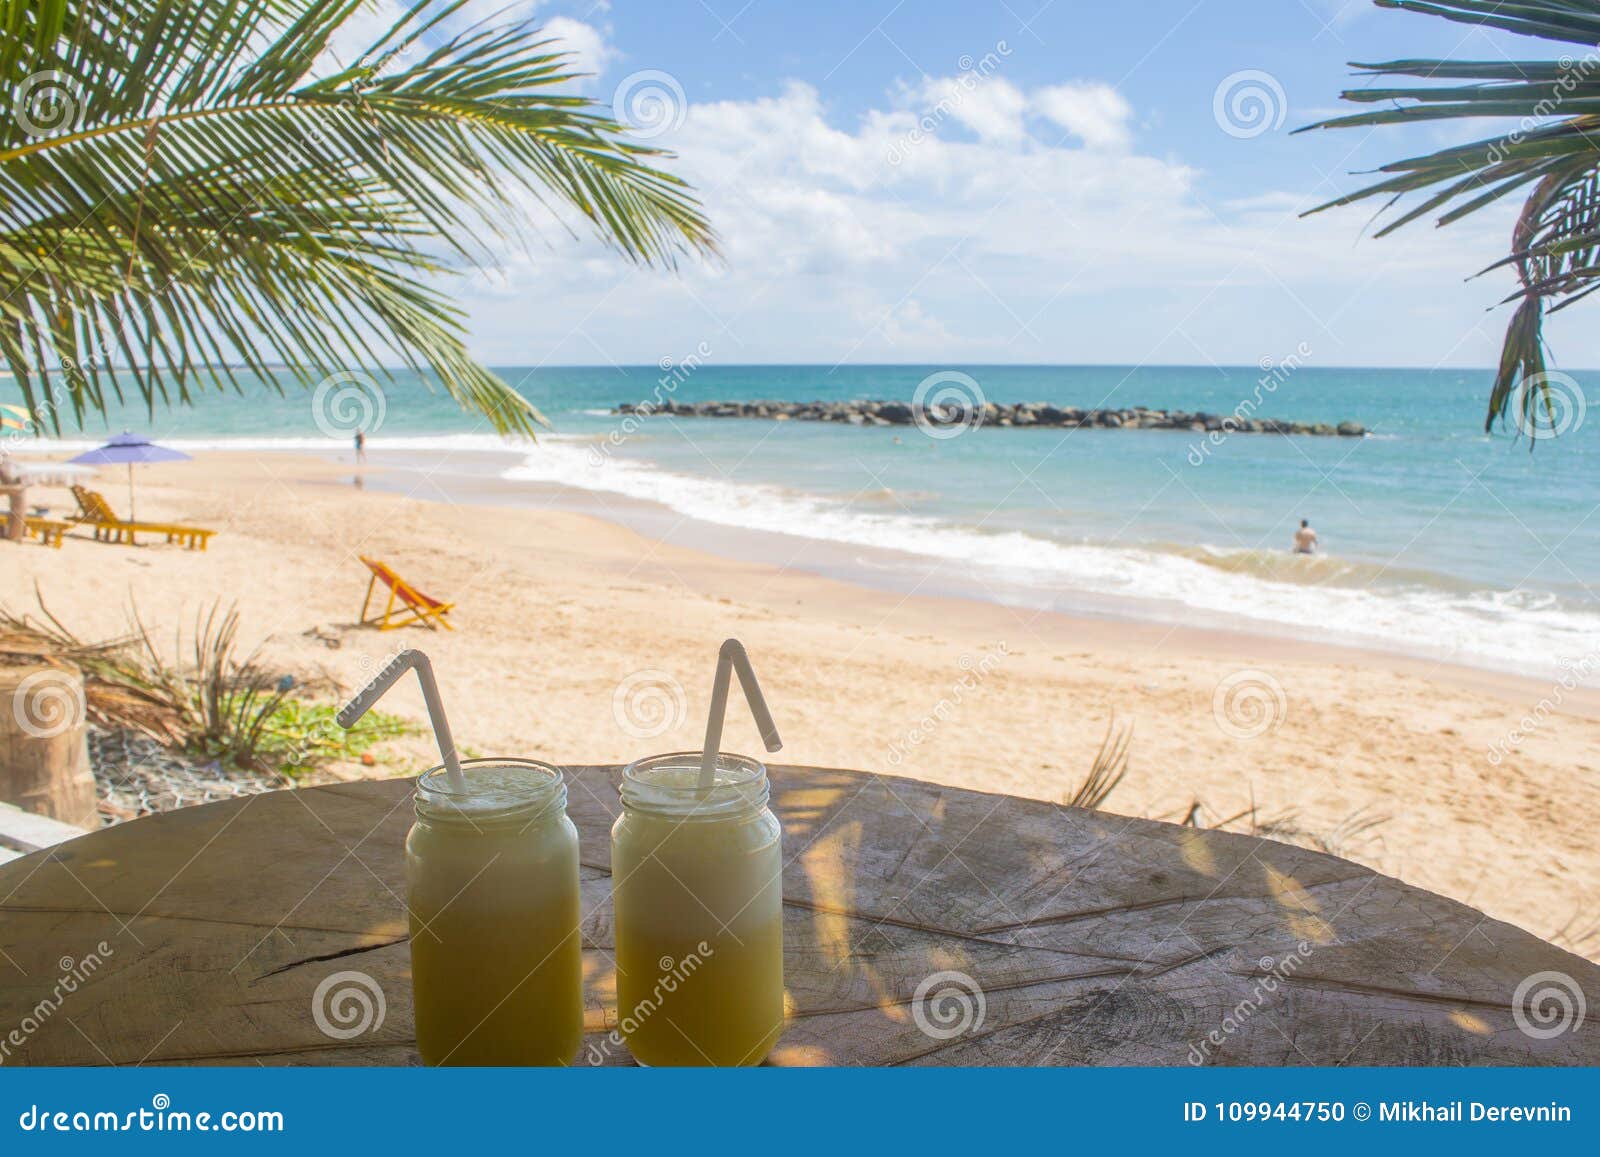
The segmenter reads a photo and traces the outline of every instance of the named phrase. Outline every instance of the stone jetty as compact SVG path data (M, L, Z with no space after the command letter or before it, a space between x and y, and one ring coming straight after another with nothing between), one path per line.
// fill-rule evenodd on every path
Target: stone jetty
M956 406L929 406L919 417L934 428L964 425L987 427L1022 427L1158 429L1203 432L1271 433L1322 436L1360 437L1368 433L1363 425L1349 420L1338 424L1312 423L1199 411L1153 409L1141 406L1116 409L1088 409L1035 402L1006 405L985 402L980 419ZM913 404L896 401L857 400L824 402L746 401L737 402L717 401L682 402L670 398L657 402L619 404L612 412L624 415L668 414L677 417L703 417L832 422L856 426L904 426L918 423L919 415Z

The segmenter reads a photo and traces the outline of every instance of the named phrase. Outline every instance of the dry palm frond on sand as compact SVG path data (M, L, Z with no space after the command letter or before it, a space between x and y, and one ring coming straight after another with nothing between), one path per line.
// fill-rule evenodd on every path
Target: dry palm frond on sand
M1061 800L1065 806L1098 810L1126 776L1134 725L1131 721L1123 726L1114 713L1090 771L1074 792Z
M75 668L84 673L86 713L92 721L106 728L134 730L170 747L184 741L181 717L173 700L144 680L128 658L136 639L130 635L86 643L61 623L47 607L41 594L36 590L41 620L0 607L0 659Z

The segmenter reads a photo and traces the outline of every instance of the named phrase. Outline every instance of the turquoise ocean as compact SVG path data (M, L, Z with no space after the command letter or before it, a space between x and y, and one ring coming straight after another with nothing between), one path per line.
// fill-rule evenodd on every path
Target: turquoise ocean
M570 506L629 522L656 536L902 591L971 597L1031 608L1288 634L1595 684L1600 669L1600 415L1585 422L1587 397L1600 397L1600 372L1571 372L1558 435L1537 443L1482 428L1490 371L1398 369L1000 366L727 366L690 364L674 367L498 367L554 424L536 443L505 439L406 372L373 398L354 375L322 392L210 394L188 409L126 408L58 441L9 441L21 454L85 446L126 427L184 449L310 450L349 460L354 425L367 426L373 467L365 482L430 496L471 494L493 478L494 500ZM624 401L912 399L928 375L954 370L968 379L956 389L999 404L1034 400L1062 406L1179 408L1227 415L1248 398L1260 417L1366 425L1367 438L1233 434L1216 440L1190 431L982 427L940 439L910 427L656 416L626 422L608 411ZM1287 551L1299 518L1309 518L1325 550L1311 559ZM15 389L0 377L0 400L15 400Z

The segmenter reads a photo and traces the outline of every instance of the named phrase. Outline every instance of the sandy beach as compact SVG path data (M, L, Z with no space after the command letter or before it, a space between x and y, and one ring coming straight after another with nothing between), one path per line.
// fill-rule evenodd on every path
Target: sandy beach
M891 772L942 783L1058 801L1082 780L1113 714L1135 722L1130 772L1104 810L1179 822L1192 812L1207 826L1232 816L1323 848L1464 902L1592 958L1600 958L1600 853L1591 828L1600 804L1600 694L1520 677L1278 638L1031 612L984 603L873 591L774 564L734 561L653 539L605 520L558 510L413 499L381 490L381 456L358 491L347 466L287 453L228 453L141 473L138 514L218 528L209 552L99 545L80 532L57 551L30 544L0 550L0 588L11 611L33 611L35 582L55 615L85 638L121 632L131 604L163 640L216 597L239 601L243 639L302 680L324 675L348 691L403 646L424 646L434 659L459 741L472 754L520 754L565 763L619 762L656 751L698 747L717 644L731 634L747 643L785 736L781 761ZM368 578L356 555L382 558L425 591L455 603L454 632L381 632L354 625ZM429 765L429 741L421 734L390 745L376 769L338 768L340 775L400 775ZM746 714L731 714L726 745L754 753L760 742ZM421 696L408 687L392 709L420 721ZM66 510L67 492L39 488L29 500Z

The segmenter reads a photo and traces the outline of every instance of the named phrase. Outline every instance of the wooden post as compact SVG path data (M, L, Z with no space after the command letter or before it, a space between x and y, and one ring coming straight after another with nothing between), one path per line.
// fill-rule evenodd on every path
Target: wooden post
M8 485L0 486L0 492L8 501L7 515L0 527L0 535L12 541L22 541L25 535L27 509L25 485Z
M0 799L24 810L80 827L96 827L96 786L89 763L83 675L76 668L45 665L0 667Z

